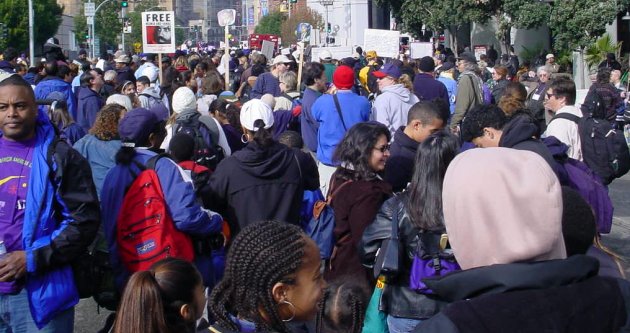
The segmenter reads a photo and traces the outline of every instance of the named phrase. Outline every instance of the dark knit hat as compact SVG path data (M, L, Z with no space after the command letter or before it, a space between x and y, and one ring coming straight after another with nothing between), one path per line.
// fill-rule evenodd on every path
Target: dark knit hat
M432 57L428 56L424 56L426 57L421 58L419 62L418 68L423 72L428 73L433 72L435 69L435 63Z
M354 85L355 77L353 69L347 66L338 66L333 75L333 83L337 89L347 90L351 89Z
M584 200L578 192L569 187L563 186L562 189L563 209L562 220L562 228L567 254L569 256L576 254L585 254L588 249L593 243L596 232L596 226L595 217L592 209L588 203Z

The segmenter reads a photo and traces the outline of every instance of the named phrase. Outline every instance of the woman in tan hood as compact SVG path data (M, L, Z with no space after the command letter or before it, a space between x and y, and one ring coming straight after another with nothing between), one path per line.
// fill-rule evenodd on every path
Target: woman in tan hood
M444 221L455 256L463 270L441 277L422 280L438 297L452 303L431 319L421 322L412 332L416 333L487 332L615 332L627 330L629 314L625 304L630 304L630 284L626 280L597 277L599 266L597 259L575 254L567 259L562 233L562 196L560 184L548 164L537 153L506 148L471 149L458 155L447 168L443 188L443 205Z

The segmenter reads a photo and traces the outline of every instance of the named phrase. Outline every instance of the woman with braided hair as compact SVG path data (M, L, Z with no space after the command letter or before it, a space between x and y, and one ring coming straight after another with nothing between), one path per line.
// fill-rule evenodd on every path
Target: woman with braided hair
M246 227L236 236L227 255L226 266L223 280L214 288L209 300L209 312L217 321L209 330L215 333L257 332L291 333L290 322L305 322L313 319L317 313L317 305L321 298L325 284L321 272L321 264L318 246L298 226L276 221L263 221Z
M366 289L349 278L345 278L334 282L329 285L324 292L324 296L320 302L316 323L316 333L361 333L363 329L363 325L369 300L369 295Z

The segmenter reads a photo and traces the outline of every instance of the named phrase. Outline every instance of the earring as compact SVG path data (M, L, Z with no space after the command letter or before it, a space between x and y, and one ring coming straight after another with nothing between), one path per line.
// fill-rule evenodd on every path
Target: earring
M285 304L289 305L292 309L292 316L288 319L282 319L283 322L288 322L292 321L295 317L296 313L296 309L294 305L290 302L285 300L283 300L279 303L281 304Z
M242 134L241 138L241 142L245 144L248 143L248 136L246 134Z

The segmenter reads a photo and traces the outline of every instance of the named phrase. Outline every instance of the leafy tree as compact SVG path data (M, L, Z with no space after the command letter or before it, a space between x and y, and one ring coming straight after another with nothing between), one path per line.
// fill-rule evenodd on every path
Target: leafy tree
M582 50L595 41L600 36L604 34L606 25L611 23L616 17L618 12L625 9L630 2L629 0L610 1L590 0L576 0L568 1L555 1L552 6L549 24L554 40L554 48L561 49L573 50L577 49Z
M95 19L95 24L96 36L100 40L101 54L108 46L117 46L117 42L122 32L122 23L119 18L121 8L119 1L110 1L101 7L96 14ZM75 28L75 35L78 42L85 43L84 32L87 28L86 18L83 14L83 10L81 10L79 14L74 18ZM105 0L96 0L96 7Z
M588 46L585 50L585 59L590 68L596 67L600 63L605 60L608 53L612 53L616 55L616 58L619 58L622 44L622 42L615 43L609 34L605 34L601 38L597 39L597 41Z
M288 17L284 20L281 27L281 31L282 41L285 45L288 44L295 44L297 41L296 34L296 30L299 23L304 22L311 24L314 30L315 29L323 27L323 18L320 14L313 10L309 8L300 8L300 9L293 11L290 18Z
M549 17L549 5L540 1L522 0L496 0L490 7L495 9L493 15L498 18L499 25L497 33L497 37L507 52L507 48L511 45L510 34L512 27L520 29L533 29L539 27L548 21Z
M278 11L270 13L259 20L258 24L255 29L255 33L262 34L268 34L279 35L282 33L281 28L282 24L286 18L284 14Z
M8 36L7 40L0 40L0 47L3 49L8 46L12 46L19 50L26 50L29 44L28 21L28 1L0 0L0 21L8 26ZM55 35L62 20L63 7L57 4L56 0L33 0L34 20L34 35L36 48L44 44L47 39Z

